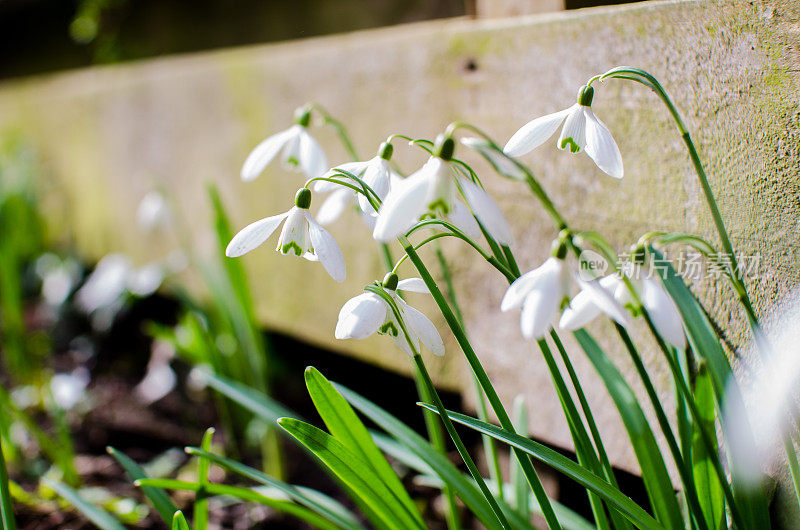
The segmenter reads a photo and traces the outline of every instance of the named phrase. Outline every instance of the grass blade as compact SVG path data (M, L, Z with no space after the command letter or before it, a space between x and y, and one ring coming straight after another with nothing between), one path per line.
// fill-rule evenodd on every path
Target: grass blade
M405 508L420 525L424 527L423 519L394 471L370 436L366 428L348 403L326 378L316 368L310 367L305 370L305 379L308 390L316 408L332 436L339 441L369 466L392 492L395 498L403 504Z
M286 431L307 447L367 505L373 510L382 523L390 528L406 529L417 528L425 528L419 522L394 495L376 473L364 461L331 435L307 423L291 418L281 418L278 423Z
M694 395L704 426L693 425L692 440L692 468L702 512L709 528L713 530L722 530L725 526L725 509L724 494L716 473L705 443L698 428L705 428L710 435L716 447L715 407L713 385L706 364L701 364L696 377Z
M677 502L667 469L651 428L634 394L618 370L605 353L588 333L579 329L574 335L601 377L621 416L641 469L647 493L657 518L668 528L679 529L684 528L680 507Z
M236 486L210 483L202 486L198 483L167 479L143 479L136 482L136 485L143 487L153 487L174 490L199 492L202 488L211 496L227 496L246 502L256 502L267 506L277 511L283 512L324 530L338 530L342 527L304 507L291 501L272 498L252 489Z
M464 476L445 456L440 453L426 440L395 417L365 398L341 385L333 384L349 403L413 453L425 462L443 482L447 484L481 522L488 527L496 523L496 518L493 511L475 483Z
M223 468L265 485L275 488L285 494L290 499L308 508L348 530L363 530L363 526L358 521L356 517L335 500L316 491L313 495L308 494L308 489L289 485L260 471L245 465L202 450L198 448L189 447L185 449L188 454L206 459Z
M266 422L272 424L282 417L298 417L295 413L269 397L265 394L248 386L207 370L198 371L198 376L200 380L218 392L251 412Z
M714 330L705 313L697 300L669 263L657 250L649 248L653 255L653 263L663 271L662 279L665 287L676 304L682 317L686 333L693 351L706 361L713 384L718 410L733 410L746 411L744 401L727 357ZM767 496L762 484L754 485L752 480L744 476L738 465L731 465L731 478L736 505L730 508L739 512L744 520L738 526L753 528L770 528ZM720 420L728 447L735 443L739 454L755 454L756 446L751 427L742 424L732 433L727 417L721 413Z
M143 492L148 499L159 514L165 524L169 525L173 519L177 508L168 495L163 490L151 487L144 487ZM106 450L120 465L127 473L132 481L148 478L143 469L135 462L123 453L110 446Z
M184 515L180 510L175 510L172 520L171 530L191 530L191 528L187 522Z
M198 480L199 488L195 500L193 511L193 521L196 530L207 530L209 515L206 491L206 487L209 483L208 475L210 463L207 459L200 459L198 463ZM210 453L213 436L215 431L214 428L208 428L205 432L201 442L201 449Z
M602 478L588 471L575 462L567 458L555 451L539 443L496 426L456 412L447 411L448 416L454 421L495 438L530 455L565 475L574 481L595 493L617 509L639 528L649 530L664 529L663 525L625 495ZM433 405L420 404L429 410L437 410Z
M0 441L0 521L2 524L2 530L15 530L16 526L13 508L13 502L10 495L9 488L9 481L5 459L2 448L2 444Z
M42 481L46 486L54 491L71 505L84 515L90 521L102 530L125 530L125 527L114 517L104 510L93 504L88 502L81 497L78 492L66 485L43 477Z

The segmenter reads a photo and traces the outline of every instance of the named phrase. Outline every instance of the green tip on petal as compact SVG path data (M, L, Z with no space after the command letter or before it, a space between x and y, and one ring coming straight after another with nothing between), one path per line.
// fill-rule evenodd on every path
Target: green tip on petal
M448 161L452 159L455 147L455 143L452 137L441 134L437 136L434 146L433 155L438 157L446 161Z
M310 120L310 115L311 109L305 106L296 109L294 113L294 122L303 127L308 127Z
M292 253L299 257L305 254L303 250L296 242L292 241L281 246L277 249L281 254L286 255Z
M378 156L385 160L390 160L393 154L393 144L386 142L382 142L379 147L378 152Z
M646 255L646 251L644 246L640 245L635 245L631 247L631 251L630 256L633 263L641 265L645 262Z
M569 151L574 154L580 152L580 146L574 141L572 137L567 137L562 140L560 145L561 149L565 149L569 145Z
M585 85L580 88L577 100L579 105L587 107L591 106L593 98L594 92L594 88L590 86Z
M300 208L305 209L309 209L311 203L312 195L310 189L306 188L302 188L296 193L295 200L295 205Z
M567 252L567 246L565 242L559 239L553 241L551 248L551 256L555 257L561 260L565 259Z
M396 290L398 283L398 275L392 272L390 272L385 275L382 284L384 288L392 291Z

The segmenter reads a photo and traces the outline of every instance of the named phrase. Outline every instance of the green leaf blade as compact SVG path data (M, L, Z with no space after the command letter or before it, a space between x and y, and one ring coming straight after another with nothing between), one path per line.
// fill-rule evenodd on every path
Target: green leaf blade
M161 489L150 487L143 487L142 489L145 495L159 514L165 524L171 524L175 513L178 509L167 494ZM133 482L134 481L148 478L144 470L134 461L128 456L114 448L109 446L107 451L120 465L127 473Z
M391 491L368 465L340 442L327 433L307 423L290 418L279 419L279 425L301 443L308 448L366 504L372 509L383 525L399 529L424 528L393 495Z

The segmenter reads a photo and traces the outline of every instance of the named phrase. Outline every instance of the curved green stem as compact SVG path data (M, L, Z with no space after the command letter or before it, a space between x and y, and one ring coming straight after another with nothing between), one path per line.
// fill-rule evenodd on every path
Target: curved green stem
M409 241L404 237L400 237L399 242L414 264L430 292L462 350L473 372L479 381L484 392L490 404L502 427L511 432L515 432L513 424L501 401L469 341L463 328L441 292L432 276ZM546 522L552 530L560 530L561 526L556 516L551 503L538 476L535 471L529 456L519 449L514 449L515 453L524 473L541 508Z
M416 367L429 396L433 399L440 416L446 412L415 343L411 338L403 318L402 313L393 299L383 288L376 285L369 285L365 290L380 296L390 308L412 352ZM500 528L510 529L509 523L493 495L486 484L476 465L450 419L446 421L442 418L446 430L453 441L461 457L495 514Z
M340 121L336 119L325 109L320 105L316 103L308 103L308 108L315 110L322 116L324 125L328 125L334 128L343 145L351 158L355 161L360 159L345 127Z

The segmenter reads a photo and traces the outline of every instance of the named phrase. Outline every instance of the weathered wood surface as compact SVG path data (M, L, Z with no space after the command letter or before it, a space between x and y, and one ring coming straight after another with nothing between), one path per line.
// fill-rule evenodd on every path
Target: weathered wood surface
M287 209L302 178L274 167L254 183L240 183L237 173L248 151L264 137L289 125L294 107L316 100L349 126L362 157L371 157L380 141L393 132L431 138L456 118L480 125L502 143L528 119L572 105L577 90L590 76L622 63L653 71L674 98L697 142L736 246L742 253L761 253L761 277L748 281L760 312L797 283L800 198L798 75L800 68L800 5L789 0L772 2L657 2L508 19L438 21L283 44L252 47L98 68L0 84L0 133L29 141L43 158L48 210L58 239L71 239L89 259L111 251L127 251L143 261L165 254L174 242L144 234L132 226L138 200L157 183L176 194L200 241L211 246L204 182L217 181L238 226ZM575 227L600 229L622 250L646 230L659 229L695 232L713 238L712 226L689 160L663 106L645 88L612 80L598 87L593 108L615 135L625 161L625 178L620 182L603 175L586 156L557 152L554 139L525 158ZM348 280L336 285L317 264L277 255L268 245L245 258L264 326L400 371L410 371L410 361L387 340L335 341L332 334L340 305L382 274L380 258L359 219L351 214L332 227L348 261ZM572 445L546 369L535 346L520 339L517 314L501 314L498 308L506 283L461 245L447 244L471 338L506 403L521 393L529 399L533 434L560 445ZM486 175L484 181L513 223L521 268L530 269L545 259L555 230L522 185ZM573 343L567 343L617 464L636 468L616 412L589 364ZM727 289L701 283L695 285L738 347L744 344L743 319ZM449 349L445 361L430 360L439 384L471 394L473 387L456 344L440 323ZM667 374L643 329L634 330L635 341L649 346L647 360L665 404L672 403ZM636 390L644 394L606 322L593 325ZM345 161L345 154L330 130L314 130L334 163ZM419 152L397 145L397 159L406 172L425 161ZM439 313L421 294L409 299L435 318Z

